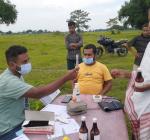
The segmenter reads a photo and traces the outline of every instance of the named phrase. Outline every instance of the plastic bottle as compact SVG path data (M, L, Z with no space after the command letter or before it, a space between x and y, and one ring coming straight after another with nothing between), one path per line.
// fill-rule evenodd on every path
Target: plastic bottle
M80 94L79 83L75 83L75 85L73 91L73 98L72 98L74 102L80 102L81 101L80 96Z

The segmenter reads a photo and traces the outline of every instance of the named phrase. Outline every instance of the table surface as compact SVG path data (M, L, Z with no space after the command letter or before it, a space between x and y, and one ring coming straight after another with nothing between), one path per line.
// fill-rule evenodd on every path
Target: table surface
M87 113L84 114L85 117L86 115L86 123L89 133L92 127L92 118L95 117L98 119L98 127L100 131L100 134L101 140L128 140L128 134L126 125L123 111L121 110L114 111L110 112L105 112L102 110L100 108L97 103L94 103L91 95L81 95L81 99L86 103L87 103ZM29 134L31 135L26 135L32 140L48 140L47 136L41 135L33 135ZM62 100L64 96L59 96L54 100L53 104L66 105L66 104L61 103L61 99ZM68 136L72 139L71 140L79 140L78 133L75 133ZM76 115L78 116L72 116L77 122L80 126L81 122L81 115ZM58 138L56 139L58 140L62 140L62 137Z

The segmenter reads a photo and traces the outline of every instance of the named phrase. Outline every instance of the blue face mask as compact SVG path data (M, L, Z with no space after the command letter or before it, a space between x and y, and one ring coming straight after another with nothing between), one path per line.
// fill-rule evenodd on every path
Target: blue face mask
M94 59L92 58L83 58L83 62L88 65L89 65L94 63Z

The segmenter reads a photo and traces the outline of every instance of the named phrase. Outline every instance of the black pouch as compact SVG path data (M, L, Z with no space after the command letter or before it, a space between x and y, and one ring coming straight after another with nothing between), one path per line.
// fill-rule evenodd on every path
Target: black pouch
M98 102L98 103L102 110L107 111L105 112L113 111L121 109L123 109L123 104L118 100L107 100L109 101L105 100L104 101Z

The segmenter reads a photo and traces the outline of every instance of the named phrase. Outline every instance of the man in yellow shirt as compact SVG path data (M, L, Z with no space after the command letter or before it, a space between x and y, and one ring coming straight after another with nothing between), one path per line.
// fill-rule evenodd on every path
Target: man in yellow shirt
M83 50L83 63L79 64L79 71L77 79L80 87L80 93L83 94L92 94L99 95L97 94L103 95L107 93L111 88L112 86L112 78L110 73L108 69L105 65L101 63L96 61L96 46L92 44L89 44L85 46Z

